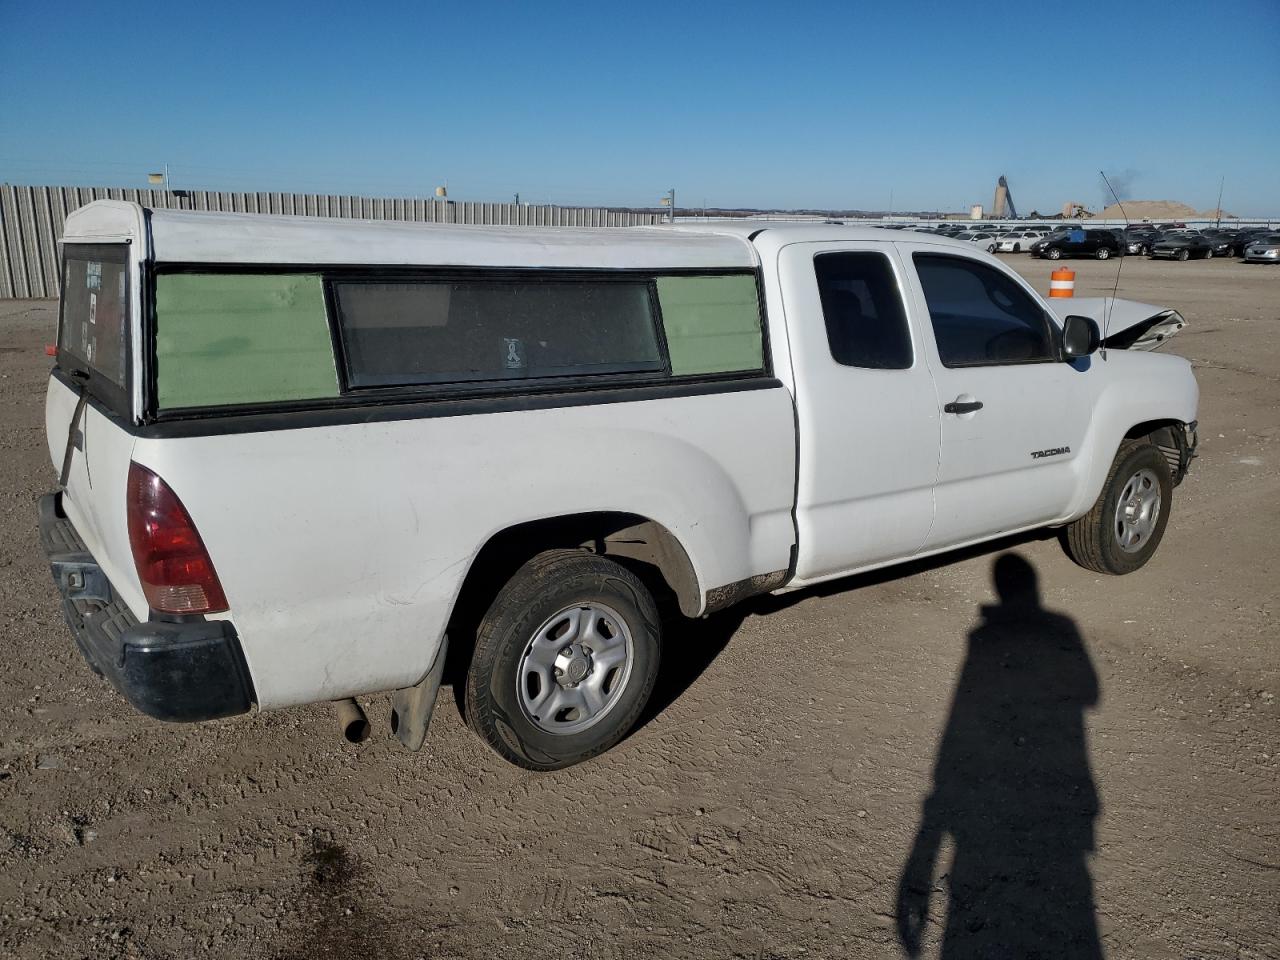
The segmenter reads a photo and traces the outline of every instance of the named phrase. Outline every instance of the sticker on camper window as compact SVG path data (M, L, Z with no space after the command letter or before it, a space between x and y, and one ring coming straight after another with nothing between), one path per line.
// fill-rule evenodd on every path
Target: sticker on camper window
M511 370L524 369L527 365L523 343L520 338L504 338L505 350L505 368Z
M91 293L89 301L89 324L96 324L97 300L97 293Z
M95 262L91 261L87 263L86 278L86 285L88 289L95 290L100 289L101 285L102 267L101 262Z

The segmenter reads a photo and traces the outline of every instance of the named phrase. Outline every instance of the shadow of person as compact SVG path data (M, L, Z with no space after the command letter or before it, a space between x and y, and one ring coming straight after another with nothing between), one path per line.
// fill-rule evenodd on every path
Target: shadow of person
M1017 554L1006 553L993 562L993 580L1000 604L982 608L982 622L969 634L968 648L935 764L933 790L924 803L919 829L898 885L897 920L900 942L912 958L921 952L943 836L951 837L954 854L942 880L949 895L940 956L946 960L969 958L1102 957L1087 855L1094 847L1094 821L1101 809L1088 758L1084 712L1099 701L1098 678L1073 620L1041 607L1035 568Z

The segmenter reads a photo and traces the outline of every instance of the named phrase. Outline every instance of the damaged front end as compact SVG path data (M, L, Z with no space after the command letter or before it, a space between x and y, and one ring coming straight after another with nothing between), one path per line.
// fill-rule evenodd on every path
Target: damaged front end
M1101 346L1105 348L1150 351L1158 348L1186 326L1185 318L1176 310L1119 298L1101 297L1097 298L1065 298L1052 301L1051 306L1062 320L1069 314L1093 318L1103 333Z
M1168 463L1174 486L1179 485L1189 472L1191 461L1197 456L1198 436L1198 424L1194 421L1190 423L1177 423L1159 428L1150 435L1152 440Z

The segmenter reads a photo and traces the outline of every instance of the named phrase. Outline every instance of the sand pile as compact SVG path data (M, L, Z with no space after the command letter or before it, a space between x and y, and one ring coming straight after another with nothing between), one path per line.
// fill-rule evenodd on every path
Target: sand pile
M1128 219L1134 221L1150 220L1157 221L1215 218L1234 218L1234 214L1214 210L1199 212L1189 205L1172 201L1146 200L1125 200L1123 204L1123 212L1118 204L1109 205L1094 217L1105 219Z

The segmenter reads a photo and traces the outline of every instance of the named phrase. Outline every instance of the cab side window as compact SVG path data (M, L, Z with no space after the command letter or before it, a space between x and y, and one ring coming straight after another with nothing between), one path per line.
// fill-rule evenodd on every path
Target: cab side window
M946 367L1051 361L1056 359L1048 318L1039 304L1011 279L995 268L964 257L917 253L913 259L927 303L940 357Z
M815 255L814 264L831 356L838 363L845 366L878 369L905 369L912 366L913 352L901 293L889 261L883 254L867 252L834 252Z

